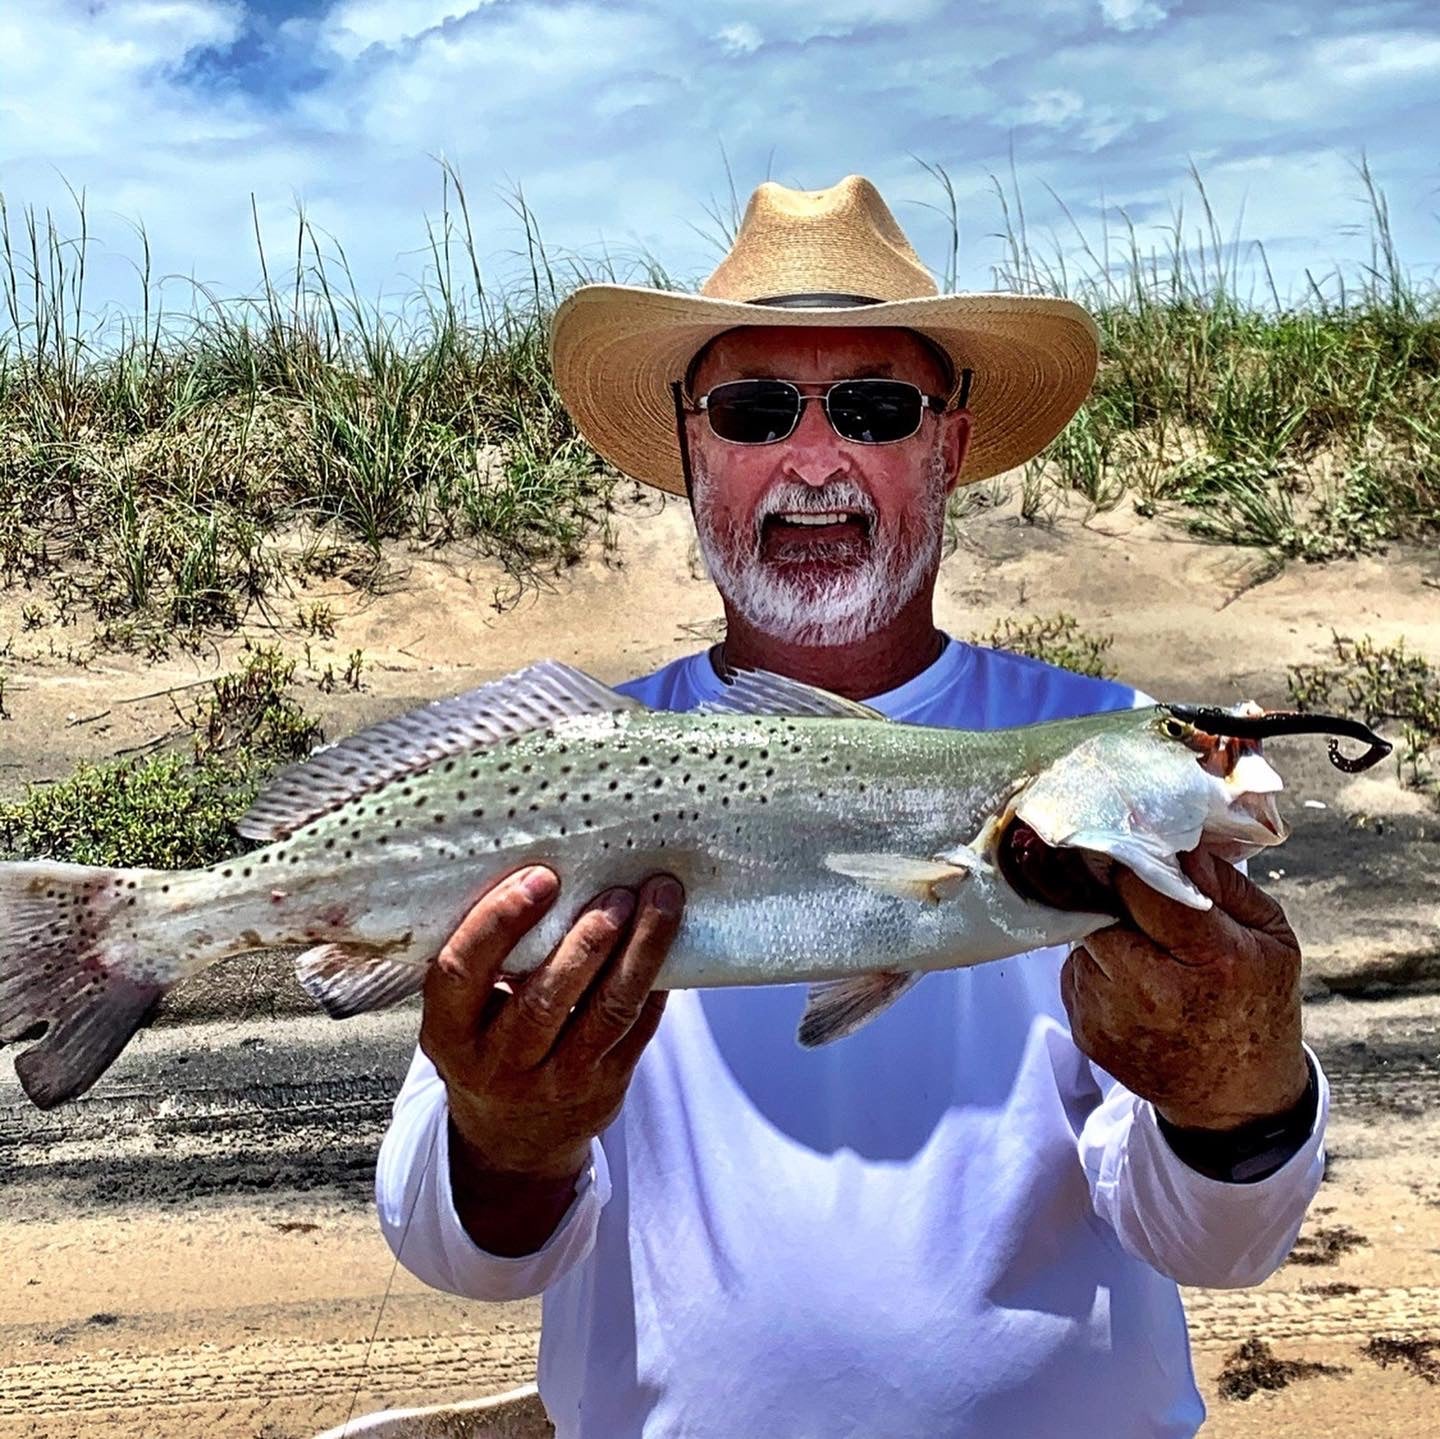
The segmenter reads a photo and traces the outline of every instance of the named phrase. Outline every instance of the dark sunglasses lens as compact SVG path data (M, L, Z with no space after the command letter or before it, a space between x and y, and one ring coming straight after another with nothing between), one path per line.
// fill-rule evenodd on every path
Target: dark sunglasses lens
M711 428L721 438L735 443L750 444L772 443L786 437L794 427L799 407L798 392L789 384L768 380L726 382L710 391L707 405Z
M834 386L829 395L829 413L836 432L845 438L856 442L877 444L890 443L907 438L919 429L922 411L922 397L915 387L904 382L876 379L844 382Z

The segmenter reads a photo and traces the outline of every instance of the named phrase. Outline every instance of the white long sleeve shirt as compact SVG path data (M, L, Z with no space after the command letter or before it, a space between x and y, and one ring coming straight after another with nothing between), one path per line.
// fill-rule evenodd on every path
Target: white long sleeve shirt
M1205 1414L1192 1372L1178 1283L1233 1287L1258 1283L1284 1260L1321 1179L1328 1089L1321 1073L1319 1110L1308 1143L1275 1175L1252 1185L1221 1184L1186 1167L1159 1133L1153 1109L1086 1060L1072 1042L1057 983L1065 951L1051 948L999 963L930 975L854 1036L813 1052L796 1045L802 986L675 992L615 1122L595 1144L574 1204L538 1254L506 1259L480 1251L458 1223L449 1190L445 1087L418 1051L380 1152L376 1190L381 1223L402 1264L431 1286L488 1301L544 1293L538 1387L560 1438L789 1436L1014 1439L1094 1433L1113 1439L1193 1436ZM1131 705L1136 692L953 640L935 663L904 686L868 702L897 719L980 728ZM722 688L703 653L622 688L656 708L687 709Z

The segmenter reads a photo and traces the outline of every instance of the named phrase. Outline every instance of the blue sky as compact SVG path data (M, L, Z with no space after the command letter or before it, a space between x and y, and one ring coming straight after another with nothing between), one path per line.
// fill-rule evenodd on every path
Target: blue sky
M550 245L588 255L651 250L675 274L699 279L717 260L705 207L727 197L722 145L742 196L765 177L816 188L856 171L875 180L926 260L939 270L946 259L936 185L918 161L943 165L955 182L961 213L960 288L989 288L1002 251L991 174L1007 178L1013 153L1033 240L1075 245L1052 188L1094 241L1104 209L1122 207L1152 244L1183 200L1189 234L1199 211L1186 167L1200 169L1225 232L1263 241L1282 290L1298 289L1306 273L1367 256L1358 162L1363 150L1387 194L1401 254L1418 273L1434 274L1440 250L1440 15L1432 0L1313 4L1235 0L802 0L751 0L709 5L636 0L0 0L0 187L12 213L28 203L71 214L64 183L86 190L93 233L92 297L132 307L135 221L150 232L157 272L193 276L228 294L252 288L257 272L248 205L253 191L277 268L287 264L296 202L342 243L365 292L400 294L424 266L425 217L439 212L441 154L465 179L488 275L503 278L523 237L503 191L519 181Z

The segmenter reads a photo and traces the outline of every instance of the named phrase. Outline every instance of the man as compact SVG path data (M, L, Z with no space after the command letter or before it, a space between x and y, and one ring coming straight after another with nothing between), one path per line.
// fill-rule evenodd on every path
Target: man
M1171 1436L1192 1435L1202 1421L1177 1284L1257 1284L1288 1253L1321 1177L1326 1084L1300 1040L1299 953L1280 909L1236 870L1196 852L1183 864L1216 907L1200 915L1152 892L1125 870L1098 879L1035 845L1027 867L1038 895L1074 905L1099 881L1120 921L1077 947L929 977L853 1036L816 1051L796 1046L797 987L650 993L684 908L677 884L663 876L596 898L545 965L510 990L495 983L508 950L554 901L565 877L537 867L490 890L449 942L427 983L420 1046L380 1154L376 1188L382 1225L401 1262L432 1286L487 1300L544 1293L539 1389L560 1436ZM1133 705L1135 691L949 639L931 619L945 501L953 486L1010 468L1040 451L1082 402L1097 364L1093 323L1068 301L1002 295L941 297L873 186L853 176L822 193L760 187L730 253L697 297L601 285L582 288L557 313L553 350L559 391L590 442L629 474L690 497L702 549L726 609L725 641L622 688L653 707L683 709L723 693L726 668L765 668L860 699L898 720L980 728Z

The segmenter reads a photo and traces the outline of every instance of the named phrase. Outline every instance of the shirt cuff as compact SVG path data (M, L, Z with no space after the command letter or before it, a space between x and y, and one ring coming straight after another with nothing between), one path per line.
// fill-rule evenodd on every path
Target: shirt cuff
M591 1141L589 1161L577 1180L575 1198L542 1248L526 1256L498 1256L483 1249L472 1240L456 1212L450 1178L449 1133L448 1113L442 1113L436 1138L435 1172L438 1189L439 1238L458 1291L500 1300L537 1295L587 1257L594 1245L601 1210L610 1197L612 1186L604 1150L598 1138Z
M1231 1194L1242 1204L1255 1202L1260 1196L1284 1192L1298 1183L1308 1185L1323 1165L1323 1149L1329 1102L1328 1080L1310 1046L1303 1047L1315 1079L1316 1103L1309 1134L1284 1164L1264 1178L1245 1183L1213 1178L1189 1166L1174 1150L1161 1130L1153 1103L1141 1100L1136 1107L1132 1144L1139 1142L1158 1171L1163 1171L1170 1185L1200 1202L1221 1203Z

